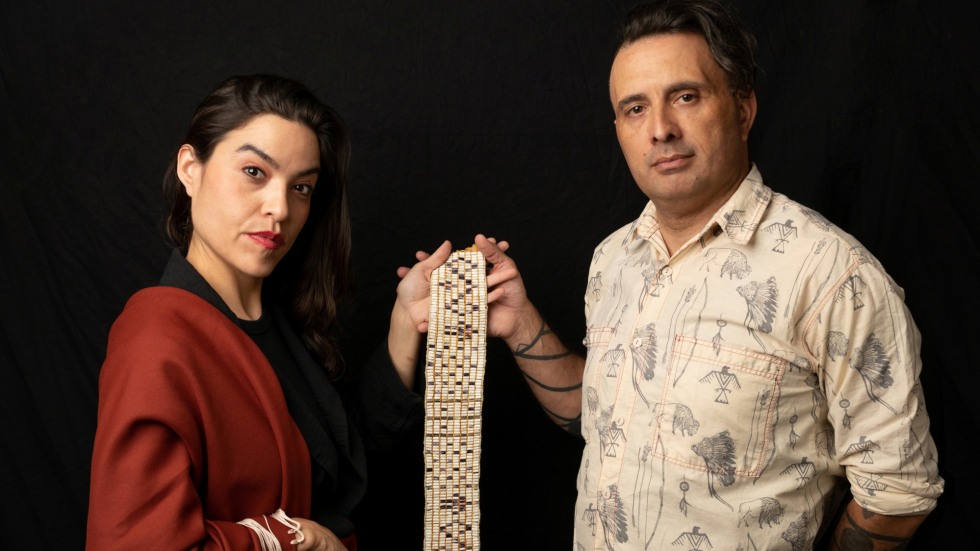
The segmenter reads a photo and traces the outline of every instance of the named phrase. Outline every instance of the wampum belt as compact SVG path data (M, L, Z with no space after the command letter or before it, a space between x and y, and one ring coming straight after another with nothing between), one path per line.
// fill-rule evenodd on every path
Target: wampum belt
M430 281L430 308L426 351L425 426L424 447L425 469L425 526L424 551L480 551L480 498L479 491L483 388L486 357L487 295L485 258L474 246L464 250L454 251L443 265L433 271Z

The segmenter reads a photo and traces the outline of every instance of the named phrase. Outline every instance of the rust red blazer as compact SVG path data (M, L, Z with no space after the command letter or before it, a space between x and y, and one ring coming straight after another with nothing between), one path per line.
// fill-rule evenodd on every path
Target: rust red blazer
M252 340L222 313L192 293L172 287L153 287L134 294L110 331L106 360L100 374L97 430L93 458L86 548L92 551L119 549L260 549L256 534L237 522L249 517L265 525L264 517L281 508L291 517L309 518L311 483L310 455L301 433L290 415L276 373ZM270 518L269 522L285 550L292 548L286 528Z

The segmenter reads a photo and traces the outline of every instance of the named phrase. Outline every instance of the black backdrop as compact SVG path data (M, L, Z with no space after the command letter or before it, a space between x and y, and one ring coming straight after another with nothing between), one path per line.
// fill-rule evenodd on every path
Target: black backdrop
M394 269L448 238L460 249L479 231L510 240L532 297L569 345L579 348L584 331L582 299L592 246L635 216L643 205L616 144L606 86L617 24L632 2L499 1L325 2L22 2L0 0L0 378L0 527L5 548L82 549L87 502L89 457L95 425L98 372L109 326L131 292L155 282L169 254L160 237L160 177L200 97L231 73L275 72L304 81L346 118L354 134L352 200L357 294L342 342L353 370L383 337L397 279ZM760 112L751 139L752 154L770 186L816 209L865 242L904 289L923 336L923 384L948 490L916 538L914 549L935 549L978 540L971 500L980 490L970 445L978 429L976 349L980 173L980 40L975 29L980 11L972 0L933 3L904 0L833 2L743 0L737 4L759 37L763 75L758 86ZM575 478L581 444L546 421L502 346L491 342L486 383L481 491L483 549L570 550ZM363 549L420 549L422 536L422 437L371 461L371 490L357 517Z

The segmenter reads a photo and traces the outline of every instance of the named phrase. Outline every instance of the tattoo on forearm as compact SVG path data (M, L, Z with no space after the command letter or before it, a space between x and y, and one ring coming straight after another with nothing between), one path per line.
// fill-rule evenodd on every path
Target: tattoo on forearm
M521 371L524 377L539 387L552 392L567 392L579 389L582 387L582 382L573 385L562 387L556 387L545 384L534 378L522 369Z
M570 355L571 353L568 349L561 353L546 355L540 355L530 354L529 352L540 340L544 336L553 333L551 329L547 327L543 320L542 325L538 333L530 343L526 344L519 344L512 354L516 357L529 360L545 361L559 359Z
M884 548L896 550L903 550L907 548L909 542L908 538L876 533L866 529L855 522L849 511L845 510L846 524L841 530L839 539L836 543L840 551L861 551L878 548ZM865 510L865 517L870 518L876 515ZM876 547L876 544L880 546L886 547ZM888 543L892 546L887 547Z
M558 426L566 430L572 430L573 427L579 426L581 418L581 414L571 418L562 416L543 406L542 409L549 415L555 419Z

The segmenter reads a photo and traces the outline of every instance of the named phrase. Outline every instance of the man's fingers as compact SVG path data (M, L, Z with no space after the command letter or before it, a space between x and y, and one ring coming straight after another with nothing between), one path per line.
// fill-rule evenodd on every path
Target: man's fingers
M426 254L426 258L420 260L426 267L428 269L434 269L446 262L448 259L452 251L452 246L450 241L446 240L430 255Z
M503 295L504 291L503 289L495 289L490 291L487 296L487 300L488 304L492 303Z
M447 239L431 254L424 251L417 251L415 254L416 259L419 261L417 265L425 269L426 275L436 268L444 263L448 258L451 251L451 244ZM403 268L398 269L400 277L405 277L401 272ZM405 268L407 274L410 270Z
M505 249L501 249L494 239L489 238L479 233L474 240L475 243L488 262L494 265L500 264L508 259L503 253Z
M511 264L506 266L500 267L495 266L493 270L487 275L487 286L490 288L500 285L500 284L513 279L519 275L518 271Z

